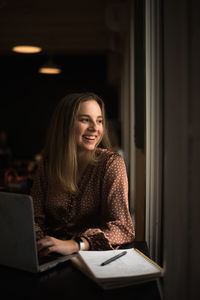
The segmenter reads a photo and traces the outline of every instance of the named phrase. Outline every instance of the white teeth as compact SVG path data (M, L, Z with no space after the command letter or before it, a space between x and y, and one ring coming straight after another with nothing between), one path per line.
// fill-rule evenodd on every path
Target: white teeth
M91 140L95 140L95 137L93 136L84 136L84 138Z

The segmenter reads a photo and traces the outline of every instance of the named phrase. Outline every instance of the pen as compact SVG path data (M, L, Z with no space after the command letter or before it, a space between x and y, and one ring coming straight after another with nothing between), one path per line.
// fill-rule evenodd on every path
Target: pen
M101 262L101 266L107 265L108 264L123 256L128 252L126 251L124 251L119 254L109 259L102 263Z

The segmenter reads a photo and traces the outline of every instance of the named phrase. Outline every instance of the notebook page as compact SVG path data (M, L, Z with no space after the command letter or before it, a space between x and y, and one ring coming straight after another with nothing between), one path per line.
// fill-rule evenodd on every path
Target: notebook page
M107 278L118 278L140 276L153 274L160 273L159 268L154 265L147 260L139 253L134 249L126 249L127 254L108 264L104 266L101 266L101 263L125 250L118 250L96 251L79 251L79 254L85 262L90 270L96 278L102 279Z

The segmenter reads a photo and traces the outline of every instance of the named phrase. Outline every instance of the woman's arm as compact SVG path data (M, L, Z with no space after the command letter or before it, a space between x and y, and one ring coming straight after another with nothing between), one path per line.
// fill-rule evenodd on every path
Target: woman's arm
M126 169L125 164L123 159L119 154L115 154L113 158L109 159L107 163L106 167L102 181L102 188L101 211L101 224L99 224L98 228L91 228L82 233L82 236L86 238L90 245L91 250L97 250L114 249L118 248L124 244L131 243L134 239L135 235L133 223L130 215L128 203L128 183Z
M62 255L69 255L71 254L79 251L79 245L74 239L68 240L62 240L49 236L45 236L37 242L38 251L40 256L45 256L53 252L56 252ZM82 238L83 243L84 241L85 246L85 250L89 250L89 245L88 241L84 238Z

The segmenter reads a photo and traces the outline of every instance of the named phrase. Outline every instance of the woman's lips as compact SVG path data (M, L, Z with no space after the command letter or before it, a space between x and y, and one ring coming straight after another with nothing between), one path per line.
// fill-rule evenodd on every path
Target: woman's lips
M96 136L86 135L83 136L84 140L91 142L94 142L96 140Z

